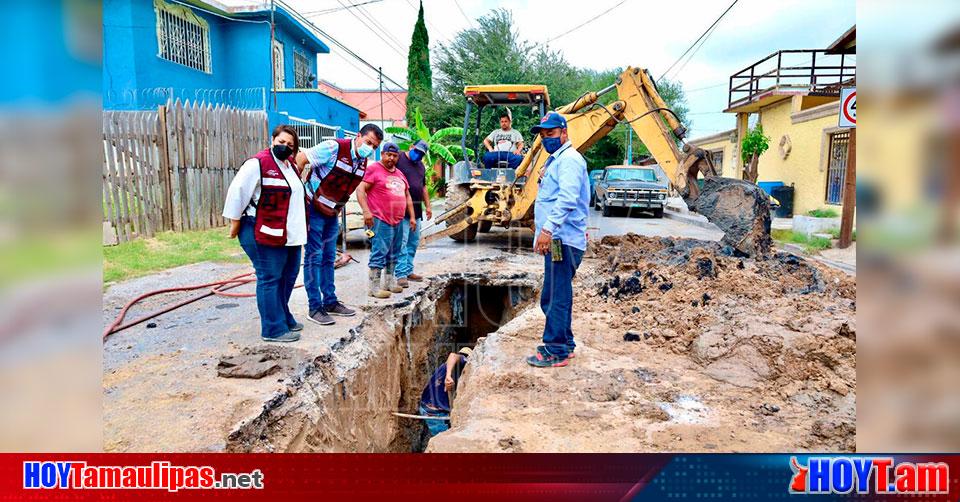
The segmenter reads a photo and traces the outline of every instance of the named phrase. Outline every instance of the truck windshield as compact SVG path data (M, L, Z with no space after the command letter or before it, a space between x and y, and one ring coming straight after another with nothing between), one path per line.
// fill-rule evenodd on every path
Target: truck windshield
M655 171L652 169L608 169L606 180L610 182L617 181L638 181L657 182L657 177Z

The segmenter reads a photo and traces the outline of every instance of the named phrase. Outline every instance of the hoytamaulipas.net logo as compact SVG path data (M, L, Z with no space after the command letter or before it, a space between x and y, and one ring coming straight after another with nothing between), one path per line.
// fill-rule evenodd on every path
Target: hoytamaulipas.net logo
M849 493L866 494L946 494L949 489L949 465L942 462L930 462L918 463L906 461L896 463L893 457L822 457L810 456L802 466L795 456L790 458L790 465L793 473L789 487L790 493L803 494L845 494Z
M160 489L172 492L187 489L264 489L264 474L258 469L244 473L218 473L212 466L178 466L165 461L155 461L146 466L121 466L89 465L81 461L24 461L23 466L24 470L23 485L24 489Z

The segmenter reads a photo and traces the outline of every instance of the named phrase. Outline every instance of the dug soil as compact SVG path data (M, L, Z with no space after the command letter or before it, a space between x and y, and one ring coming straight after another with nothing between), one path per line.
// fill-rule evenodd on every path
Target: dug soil
M792 254L774 253L765 259L741 258L733 248L719 243L684 239L652 238L630 235L604 238L591 246L575 280L573 327L577 343L576 355L567 367L540 369L528 366L523 360L540 344L544 317L535 304L479 342L461 380L452 415L452 429L431 439L427 452L498 451L532 452L643 451L768 452L773 451L853 451L855 447L856 385L855 278Z

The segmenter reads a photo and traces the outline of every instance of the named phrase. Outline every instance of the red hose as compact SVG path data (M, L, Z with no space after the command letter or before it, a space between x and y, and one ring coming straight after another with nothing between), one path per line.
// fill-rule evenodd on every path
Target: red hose
M233 277L229 279L202 284L161 289L145 293L129 301L113 321L104 331L102 337L104 341L112 334L133 326L201 299L213 295L236 298L256 297L255 293L228 293L227 290L256 281L255 273L251 272ZM123 323L125 316L130 308L144 299L161 294L182 291L191 291L204 288L211 288L207 292L145 315L129 322ZM348 254L342 254L335 264L335 268L340 268L351 261L357 261ZM297 284L294 288L300 288L304 284Z

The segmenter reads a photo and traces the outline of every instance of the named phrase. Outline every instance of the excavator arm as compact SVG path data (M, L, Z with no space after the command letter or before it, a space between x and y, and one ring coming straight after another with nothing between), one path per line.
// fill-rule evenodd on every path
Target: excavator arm
M747 254L765 253L769 247L769 204L763 192L755 185L738 180L720 178L708 154L701 149L686 144L682 153L676 142L684 137L686 130L660 96L653 81L645 70L628 67L613 84L599 91L587 93L574 101L557 109L567 120L569 140L578 151L583 152L609 133L620 123L628 123L691 208L701 213L725 231L725 242ZM516 172L516 181L498 186L478 188L469 200L439 217L438 221L457 221L444 230L427 238L426 243L440 236L460 232L482 220L492 220L503 226L520 225L532 226L534 206L539 186L539 177L548 156L537 136ZM600 97L616 90L618 100L602 105ZM703 195L697 182L698 174L706 178ZM520 187L519 180L527 180Z

